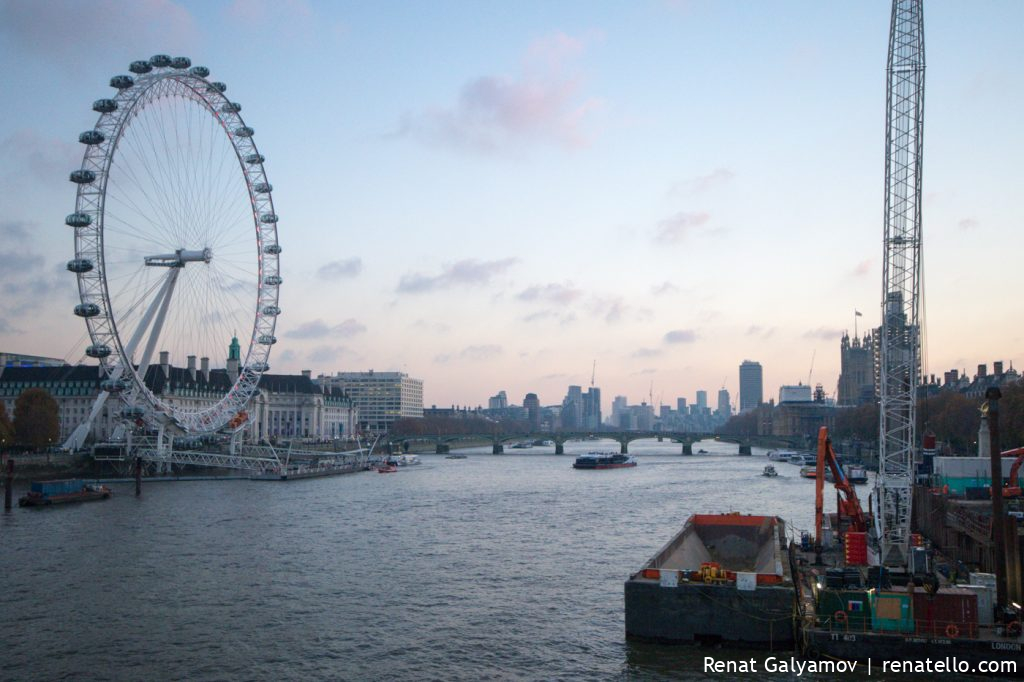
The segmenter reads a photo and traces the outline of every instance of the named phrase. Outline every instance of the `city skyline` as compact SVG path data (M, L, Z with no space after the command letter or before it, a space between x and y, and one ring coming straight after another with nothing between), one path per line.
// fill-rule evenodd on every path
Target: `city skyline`
M0 5L4 92L22 94L7 103L2 230L4 299L0 307L0 349L78 360L86 343L84 324L70 313L78 292L63 264L74 255L70 229L62 223L75 204L68 173L82 162L77 136L96 121L90 103L112 92L106 82L132 61L162 52L189 56L228 84L267 159L283 244L279 343L270 356L271 372L400 371L424 381L424 404L483 404L500 389L515 403L534 392L545 405L559 402L569 385L588 386L596 359L596 384L612 395L667 403L723 388L739 397L738 362L751 357L762 363L765 401L783 384L822 383L828 396L836 392L842 333L879 325L886 45L890 5L882 1L855 5L654 2L624 6L574 2L515 6L232 2L219 5L165 1L120 5L119 22L85 4L6 2ZM1024 332L998 296L989 296L991 263L999 254L1020 252L1023 209L1013 203L1022 134L1002 111L1018 111L1022 94L1012 84L1024 58L1014 32L1024 15L1019 3L992 2L983 11L954 3L929 4L924 169L924 244L928 374L1021 358Z

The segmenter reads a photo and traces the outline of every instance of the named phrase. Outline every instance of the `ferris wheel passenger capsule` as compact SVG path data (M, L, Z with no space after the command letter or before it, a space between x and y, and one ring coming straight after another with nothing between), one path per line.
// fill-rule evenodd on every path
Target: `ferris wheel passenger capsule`
M276 316L280 314L281 310L278 306L274 305L267 305L262 310L263 314L270 316Z
M91 224L92 220L91 215L84 213L76 212L66 216L65 222L67 226L79 228L80 227L85 227Z
M80 134L78 139L80 143L88 145L94 145L102 143L105 139L103 134L96 130L89 130L91 131L86 131Z
M96 175L93 171L84 169L74 170L70 175L70 180L78 184L86 184L94 182L96 178Z
M92 107L94 111L101 113L110 113L118 109L118 103L112 99L105 98L94 101Z
M283 281L282 277L275 275L270 275L264 278L264 284L268 286L277 286L282 285Z
M133 73L141 75L150 72L153 67L147 60L132 61L128 69Z
M260 222L268 224L274 224L278 222L278 216L275 214L262 214L260 217Z
M241 126L234 129L234 136L246 138L251 137L254 133L254 129L248 126Z
M162 68L170 66L172 61L170 56L162 54L158 54L151 57L149 63L154 67L158 68Z
M265 158L264 155L257 153L246 155L245 159L246 163L251 165L265 162Z
M258 194L264 194L272 192L272 185L269 183L264 182L253 185L253 191Z
M259 344L264 345L271 345L275 344L277 340L276 336L265 334L259 336L257 340Z
M234 102L229 102L222 105L221 110L224 113L239 113L242 109L240 103Z
M190 58L186 57L174 57L171 61L171 67L175 69L181 70L189 68L191 66L191 62Z
M100 309L98 305L94 303L82 303L75 306L74 310L74 314L79 317L88 318L94 317L100 314Z
M121 412L122 416L128 419L138 419L145 416L145 409L140 406L135 405L124 407Z
M269 370L269 366L267 362L258 361L251 364L250 368L254 371L263 373Z
M85 273L93 270L94 265L92 260L85 258L79 258L68 261L66 266L68 271L75 273Z
M128 388L128 383L124 380L119 378L117 379L107 379L101 382L100 383L100 389L112 393L120 393Z
M264 253L272 255L279 255L282 251L282 247L278 244L270 244L263 248Z
M222 93L226 91L227 87L225 83L221 82L213 82L209 84L208 89L210 91L216 91Z
M209 76L210 71L207 67L203 66L195 66L190 69L190 73L201 78L205 78Z
M134 85L134 81L130 76L124 75L118 75L110 79L110 86L118 89L119 90L124 90L130 88Z
M110 356L112 352L109 346L102 344L96 344L86 347L85 354L90 357L99 359Z

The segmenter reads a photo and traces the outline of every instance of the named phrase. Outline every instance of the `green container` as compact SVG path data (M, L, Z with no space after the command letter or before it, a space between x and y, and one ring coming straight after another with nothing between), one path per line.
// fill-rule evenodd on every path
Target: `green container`
M840 629L863 632L871 629L872 623L872 612L870 596L868 590L845 590L823 589L818 592L816 612L820 623L824 625L830 623L833 629ZM842 623L844 616L836 616L840 612L845 613L845 622Z
M910 633L915 632L911 595L905 592L872 592L872 629L876 631Z

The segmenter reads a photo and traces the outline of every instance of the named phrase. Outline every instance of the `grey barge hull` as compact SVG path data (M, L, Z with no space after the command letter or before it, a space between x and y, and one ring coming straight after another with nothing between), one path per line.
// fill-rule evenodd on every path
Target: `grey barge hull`
M793 618L794 587L785 551L787 544L784 522L776 517L727 515L693 515L677 535L625 583L625 617L626 635L629 639L670 643L729 643L776 648L790 648L794 645Z

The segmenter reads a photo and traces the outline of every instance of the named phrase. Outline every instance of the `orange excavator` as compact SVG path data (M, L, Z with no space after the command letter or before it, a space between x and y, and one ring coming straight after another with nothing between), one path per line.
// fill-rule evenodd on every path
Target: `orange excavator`
M1024 446L1010 450L1001 452L1001 457L1011 457L1015 455L1018 457L1011 466L1007 485L1002 487L1002 494L1004 498L1016 498L1022 496L1022 489L1020 477L1020 470L1023 463L1024 465Z
M822 546L824 472L826 463L831 470L835 487L838 492L837 499L837 507L839 519L849 518L849 531L862 532L867 531L867 519L862 509L854 487L849 481L837 459L826 427L822 426L819 431L817 455L815 511L815 539L817 548Z

